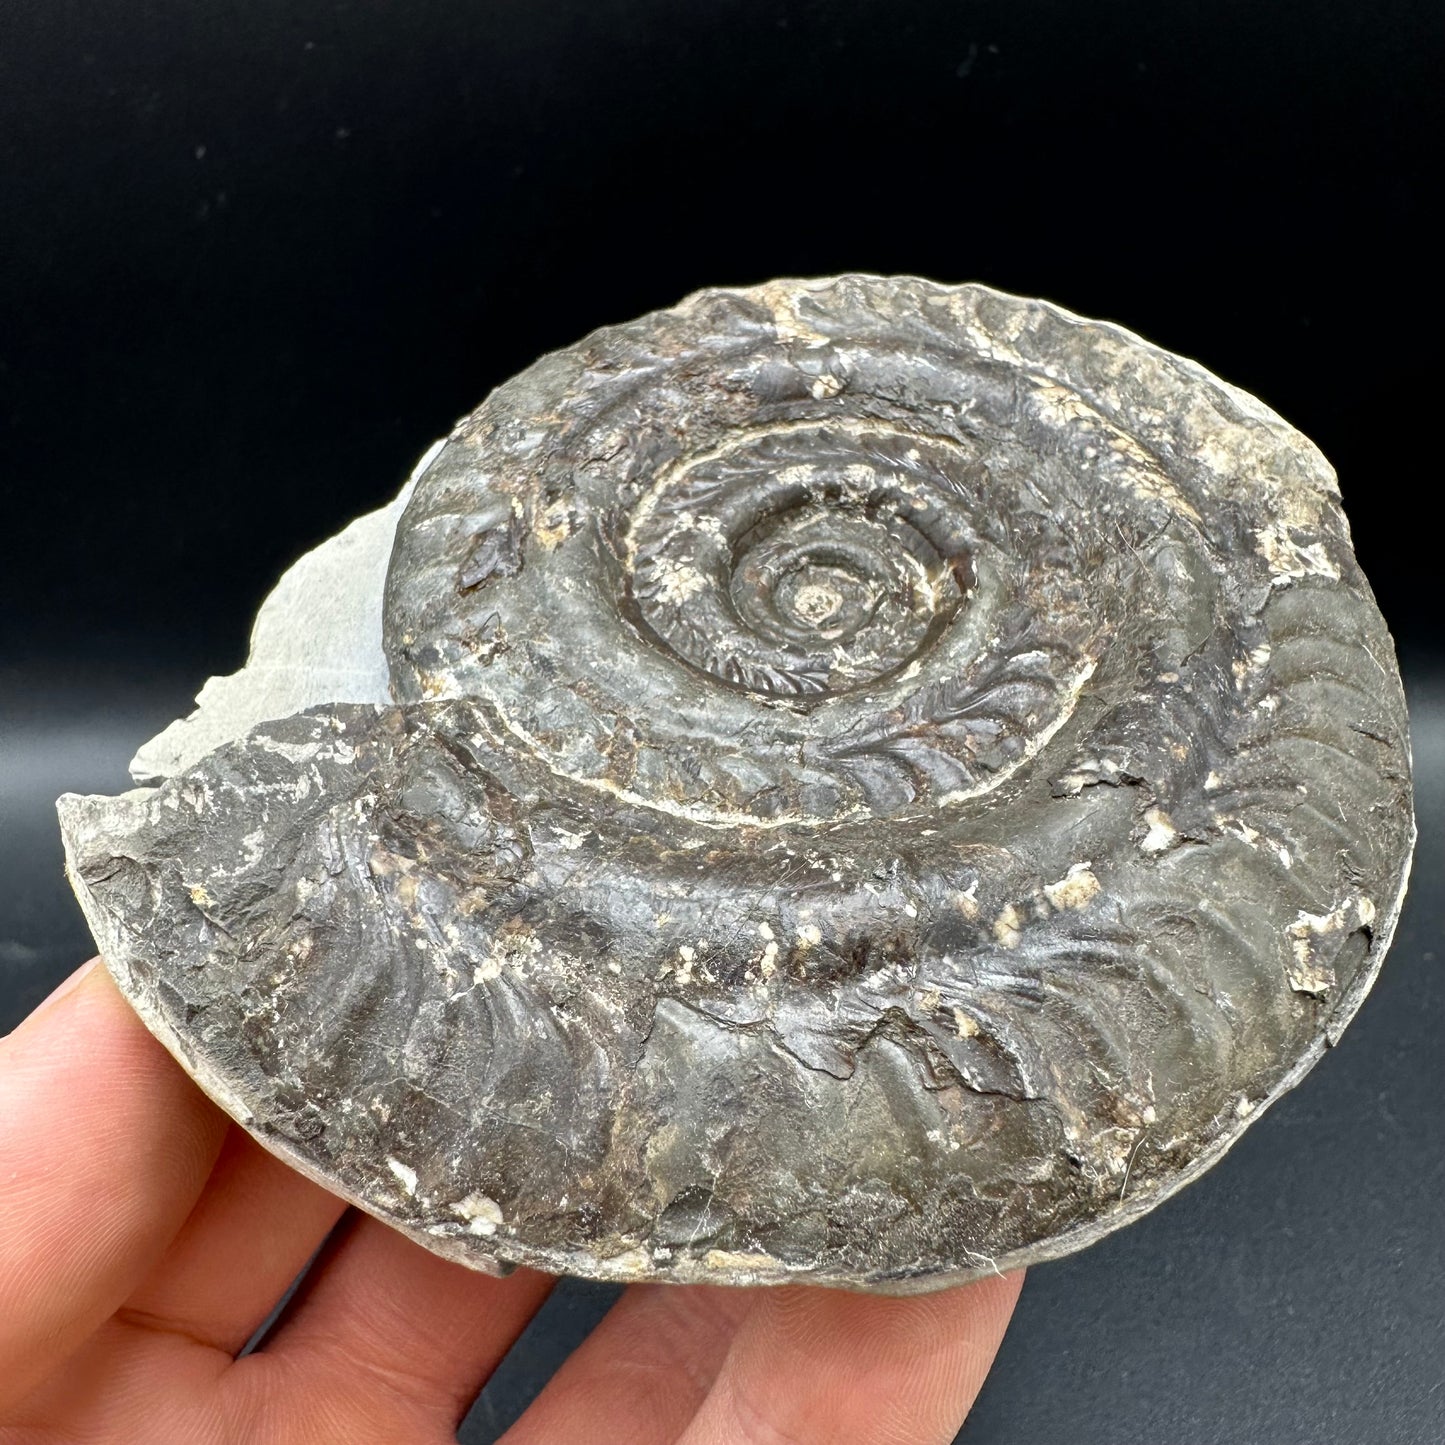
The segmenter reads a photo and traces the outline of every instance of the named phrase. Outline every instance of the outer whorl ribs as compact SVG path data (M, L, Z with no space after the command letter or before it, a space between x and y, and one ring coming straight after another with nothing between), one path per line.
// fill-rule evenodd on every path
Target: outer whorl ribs
M258 626L253 665L141 756L155 787L62 805L73 876L103 951L137 1009L209 1091L272 1149L435 1250L485 1268L519 1262L598 1277L826 1282L915 1289L1071 1251L1147 1208L1216 1159L1258 1110L1300 1078L1361 1002L1393 930L1413 835L1405 713L1389 638L1352 554L1332 471L1312 445L1256 401L1122 330L977 287L854 276L707 293L549 356L497 390L420 469L405 505L364 520L295 569ZM310 618L337 653L317 661Z

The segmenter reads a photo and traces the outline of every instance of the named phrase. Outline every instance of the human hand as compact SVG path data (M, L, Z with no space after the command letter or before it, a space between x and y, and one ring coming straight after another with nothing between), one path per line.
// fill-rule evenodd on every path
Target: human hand
M191 1445L450 1441L467 1406L553 1286L552 1278L525 1269L498 1280L439 1259L296 1174L224 1118L142 1026L102 968L90 964L0 1043L0 1445L90 1441ZM930 1295L893 1299L802 1287L751 1289L632 1285L505 1438L506 1445L850 1445L929 1445L952 1440L991 1365L1022 1282L1017 1274ZM259 1351L235 1358L324 1239L325 1250Z

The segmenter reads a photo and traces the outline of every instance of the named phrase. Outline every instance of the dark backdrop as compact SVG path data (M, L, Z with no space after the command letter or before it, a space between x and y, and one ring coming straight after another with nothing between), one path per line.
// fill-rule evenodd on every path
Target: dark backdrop
M292 557L394 492L419 452L493 385L547 349L710 284L856 269L982 280L1120 321L1260 395L1317 440L1338 467L1360 554L1400 642L1415 709L1423 845L1396 952L1350 1036L1304 1088L1262 1120L1215 1173L1149 1219L1075 1260L1038 1269L966 1439L981 1442L1438 1442L1445 1434L1438 963L1445 780L1445 685L1437 645L1438 540L1418 511L1438 484L1439 235L1426 216L1440 183L1445 13L1437 0L1104 0L911 3L904 0L251 0L0 0L0 888L0 1026L8 1026L86 951L85 930L62 884L50 799L63 788L115 790L135 744L184 707L205 674L240 665L251 611ZM473 1419L477 1441L515 1406L545 1357L603 1307L605 1293L577 1290Z

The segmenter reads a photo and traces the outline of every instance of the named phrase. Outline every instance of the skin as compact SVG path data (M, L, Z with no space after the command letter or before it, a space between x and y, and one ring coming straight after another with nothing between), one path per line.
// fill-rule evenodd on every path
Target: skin
M224 1118L149 1034L92 960L0 1043L0 1444L199 1445L450 1441L471 1401L555 1283L529 1270L498 1281L437 1258L298 1176ZM516 1445L943 1445L956 1435L993 1361L1022 1282L1018 1274L929 1295L896 1300L802 1287L764 1290L631 1286L504 1439ZM318 1263L258 1351L235 1358L318 1247Z

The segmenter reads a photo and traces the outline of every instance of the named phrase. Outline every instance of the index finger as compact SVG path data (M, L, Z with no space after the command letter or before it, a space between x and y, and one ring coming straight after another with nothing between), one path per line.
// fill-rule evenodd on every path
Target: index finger
M763 1293L740 1327L717 1379L678 1445L756 1445L785 1440L796 1445L948 1445L963 1422L991 1366L1022 1285L1022 1272L926 1294L894 1298L796 1286L780 1287Z
M150 1034L94 959L74 986L52 997L0 1044L0 1411L19 1399L55 1369L119 1307L155 1263L185 1220L202 1189L224 1137L225 1120Z

